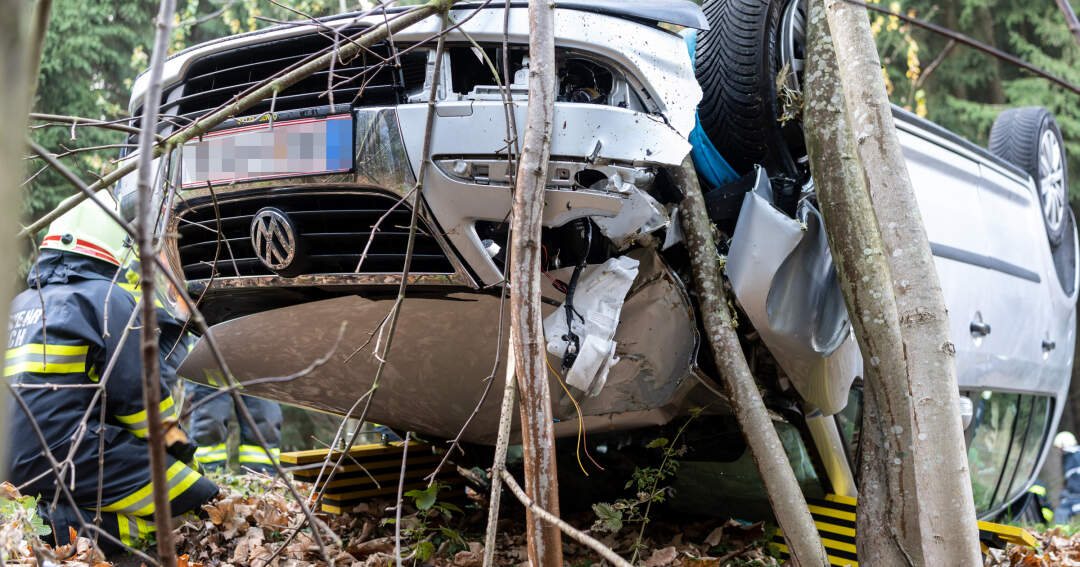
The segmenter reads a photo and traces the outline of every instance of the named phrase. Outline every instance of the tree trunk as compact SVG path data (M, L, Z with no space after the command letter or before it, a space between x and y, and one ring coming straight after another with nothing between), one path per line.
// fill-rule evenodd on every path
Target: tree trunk
M945 25L948 29L955 30L960 30L959 22L958 5L958 0L946 0L944 3L944 13ZM961 80L950 80L945 83L949 88L953 96L962 100L968 100L968 94L966 85ZM932 93L933 85L929 85Z
M836 269L850 317L864 360L878 363L864 365L864 418L860 434L859 491L856 538L859 562L869 565L907 565L922 556L914 469L901 458L901 465L889 466L897 456L888 447L911 447L913 407L904 382L906 371L897 307L883 245L845 108L837 71L836 59L821 0L812 0L809 7L803 117L811 170ZM891 444L887 432L902 432L890 438L900 440Z
M546 365L542 319L540 282L541 225L554 110L555 69L554 44L554 6L549 2L529 2L530 33L529 38L530 63L528 108L522 151L517 172L511 224L510 304L511 320L510 335L520 393L521 430L523 439L526 493L536 505L558 516L558 490L550 393ZM561 535L558 529L530 511L527 515L528 552L531 565L538 567L562 567Z
M931 250L900 146L880 71L881 67L865 10L840 0L824 0L825 12L832 35L843 98L884 248L899 318L905 365L903 374L883 374L883 379L897 382L886 390L884 399L876 398L878 415L897 416L897 426L884 431L883 450L894 456L892 462L879 460L875 464L913 469L918 491L899 494L908 502L917 502L921 557L911 557L914 564L972 566L981 563L977 529L962 426L959 414L954 345L950 341L947 313ZM904 410L911 405L911 427L901 430ZM859 500L864 503L874 498L872 491ZM902 506L901 501L889 501L885 506ZM891 391L901 392L898 397L886 395ZM881 364L871 357L869 365Z
M1001 78L1001 65L999 60L994 57L983 61L985 78L989 83L984 91L988 102L1000 105L1006 102L1003 84ZM985 5L974 8L976 24L976 38L989 45L997 47L995 38L994 21L989 8Z
M0 201L6 205L0 208L0 226L14 233L13 227L18 227L23 191L20 186L23 170L22 156L25 152L26 123L29 109L29 60L26 29L27 4L21 0L0 0L0 12L6 15L0 22L0 72L6 78L4 86L0 91L0 108L9 109L11 120L0 134ZM19 259L19 242L6 236L0 244L0 266L7 266L2 271L9 275L0 279L0 321L7 321L11 300L14 296L16 279L12 276L16 271ZM6 431L7 408L14 406L6 400L0 406L0 431ZM8 463L6 445L0 443L0 473L6 472ZM7 324L3 328L3 345L7 345Z
M712 226L707 215L705 204L691 158L687 156L680 168L673 170L676 183L685 190L686 196L680 206L680 220L691 262L695 287L705 330L719 372L726 386L736 418L744 435L791 554L799 567L823 567L829 564L818 533L788 459L763 402L756 382L751 373L732 323L726 295L721 281Z
M143 371L143 398L148 427L147 436L154 508L153 518L156 526L157 553L162 567L176 567L177 561L171 526L171 507L166 472L167 466L164 435L160 414L161 384L159 361L159 343L155 296L156 290L153 238L156 206L152 203L154 188L151 184L153 159L152 152L156 131L161 94L164 63L167 56L176 0L161 0L160 9L155 22L155 33L149 73L149 83L145 96L140 128L137 179L137 202L136 229L138 237L138 249L142 257L140 286L142 291L141 339L140 343Z

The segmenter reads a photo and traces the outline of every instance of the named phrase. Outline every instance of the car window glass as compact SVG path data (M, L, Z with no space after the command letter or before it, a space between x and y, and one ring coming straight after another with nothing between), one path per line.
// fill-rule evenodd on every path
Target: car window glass
M972 426L975 432L968 450L969 464L976 510L980 512L989 509L1003 467L1012 436L1016 418L1018 395L998 393L986 391L976 401Z
M1031 421L1032 407L1035 399L1031 396L1020 396L1017 405L1017 414L1012 431L1011 439L1005 451L1003 464L990 507L995 508L1005 503L1011 494L1009 490L1013 480L1017 473L1021 458L1021 453L1025 449Z
M1007 494L1011 497L1015 496L1022 490L1033 475L1036 462L1043 447L1050 414L1050 398L1042 396L1034 396L1032 403L1031 418L1025 442L1019 456L1019 464L1012 485Z

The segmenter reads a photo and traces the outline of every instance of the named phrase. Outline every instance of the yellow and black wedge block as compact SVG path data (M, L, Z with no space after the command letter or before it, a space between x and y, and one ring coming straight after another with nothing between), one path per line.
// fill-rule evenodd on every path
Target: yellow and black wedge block
M831 565L858 567L855 542L856 526L856 498L829 494L824 500L814 499L807 499L809 509L817 527ZM988 548L1003 548L1009 543L1031 547L1035 547L1037 543L1034 537L1024 529L1019 527L980 521L978 523L981 548L985 554ZM779 530L770 545L784 558L789 557L789 550L781 532Z
M281 463L286 464L296 480L315 484L318 490L325 488L321 508L325 512L340 514L347 512L358 503L374 497L396 495L402 463L403 443L397 443L353 446L348 452L331 481L327 483L331 467L341 456L342 451L310 450L280 454ZM427 482L424 478L432 472L442 458L442 454L427 444L410 442L406 459L404 491L426 488ZM463 480L455 475L441 475L440 481L446 484L460 484ZM453 471L452 465L445 468Z

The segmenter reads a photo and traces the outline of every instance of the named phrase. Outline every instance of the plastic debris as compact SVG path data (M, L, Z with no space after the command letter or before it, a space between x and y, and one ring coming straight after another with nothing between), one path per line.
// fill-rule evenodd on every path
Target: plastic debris
M604 264L588 268L583 272L573 297L571 324L568 330L565 304L544 319L548 352L564 358L571 344L569 330L580 339L580 345L566 376L566 383L591 395L596 395L603 388L610 370L618 360L615 353L616 343L613 339L620 317L625 298L638 272L639 261L627 256L609 258Z
M634 244L641 236L669 226L671 222L664 208L655 198L638 188L632 183L624 180L617 172L607 180L607 190L625 195L620 213L613 217L591 217L593 221L618 250L624 250Z

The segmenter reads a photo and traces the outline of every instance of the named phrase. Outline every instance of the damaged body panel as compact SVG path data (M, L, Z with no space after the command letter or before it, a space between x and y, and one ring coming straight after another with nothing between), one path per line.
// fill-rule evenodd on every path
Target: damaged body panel
M447 293L413 293L402 305L394 340L378 392L373 398L368 420L444 437L454 437L475 406L493 369L501 331L493 322L499 320L500 299L496 293L458 291ZM301 378L244 386L244 393L284 401L342 415L369 389L378 361L371 352L380 339L376 326L394 305L394 297L368 298L352 295L265 311L216 325L211 330L238 382L297 373L331 350L344 323L344 338L329 360ZM639 250L632 253L640 268L621 309L621 324L615 334L618 360L610 370L604 388L595 396L576 395L586 420L606 429L626 428L658 420L657 415L675 415L695 381L689 377L699 342L692 308L683 285L654 252ZM181 376L214 386L225 383L205 341L200 341L181 367ZM499 397L490 395L463 438L468 442L493 443L497 429ZM574 405L556 382L551 383L555 418L576 421ZM546 290L543 311L550 316L561 299L554 290ZM504 351L494 377L504 376L506 356ZM575 426L559 428L561 434L576 434ZM561 358L550 354L551 365L558 368ZM357 345L368 345L353 357L351 352ZM248 348L255 336L260 348Z
M830 416L846 405L851 384L862 371L862 359L849 322L845 303L837 280L820 213L805 200L799 205L797 221L774 207L768 179L759 168L755 188L746 194L727 258L726 270L737 300L795 388L805 401Z
M508 14L509 53L501 53L504 34L503 10L454 7L450 17L466 20L447 35L426 158L427 94L435 78L435 49L428 43L400 57L400 76L376 75L362 97L346 89L335 106L319 94L326 85L302 84L280 95L273 114L261 107L226 123L179 154L176 184L183 188L170 229L181 237L168 247L170 260L194 293L204 294L203 308L238 380L293 373L323 354L346 322L341 350L303 379L248 386L245 392L341 414L369 387L376 365L368 338L384 319L402 272L412 191L421 167L426 167L408 290L386 372L368 419L437 436L453 436L471 412L496 361L501 282L505 265L513 170L507 151L507 112L524 125L529 68L527 5L514 3ZM556 11L557 97L543 220L547 315L565 300L576 266L585 273L578 306L589 305L594 290L607 286L602 265L620 255L622 264L637 264L590 316L607 319L583 334L579 362L564 369L587 423L608 429L663 423L683 410L696 385L697 328L690 298L674 269L655 250L662 241L673 243L672 205L681 197L658 182L662 168L678 166L691 147L687 140L701 94L682 37L656 25L659 19L707 27L698 6L673 0L656 6L573 5ZM287 26L198 46L173 56L167 63L164 112L193 115L224 87L202 94L208 75L218 85L235 59L273 58L318 41L315 26ZM268 265L251 245L249 225L270 214L295 233L296 261L289 266ZM226 148L246 141L267 144L288 163L226 163ZM223 382L202 341L183 365L182 376L207 383ZM498 404L488 400L465 439L490 443ZM433 16L393 36L403 46L427 40L442 24ZM510 63L512 104L505 104L487 62ZM300 132L313 142L314 162L281 146L286 132ZM329 26L353 31L382 23L382 16L328 19ZM552 384L558 418L576 422L576 409L561 386ZM343 142L341 124L353 124L350 142ZM562 351L550 356L554 369L562 367ZM345 361L346 355L365 342L368 349ZM260 337L256 351L245 348L253 335ZM560 434L576 433L577 425L559 426ZM131 101L139 102L140 78Z

